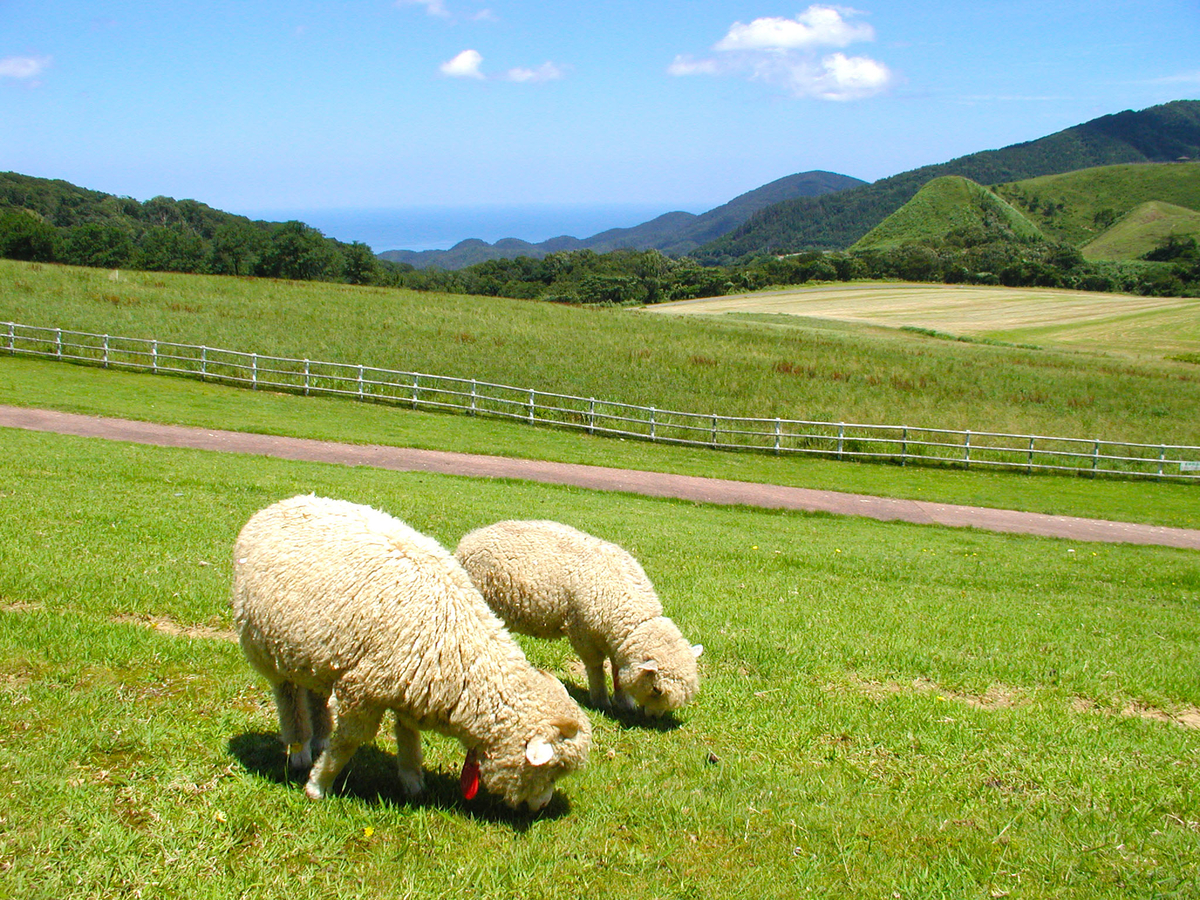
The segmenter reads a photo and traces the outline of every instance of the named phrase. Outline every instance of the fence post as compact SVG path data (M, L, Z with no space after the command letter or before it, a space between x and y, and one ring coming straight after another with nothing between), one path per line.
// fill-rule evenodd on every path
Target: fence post
M588 415L588 434L594 434L595 422L595 398L589 398Z
M528 404L529 408L528 417L528 423L532 425L535 421L535 392L532 388L529 392L529 399Z
M11 355L15 355L15 323L9 321L8 326L8 349Z
M654 407L649 407L649 416L650 434L649 436L652 441L656 439L656 424L655 415L656 411Z
M201 381L206 380L207 376L207 347L202 345L201 362Z
M964 452L964 466L969 468L970 460L970 446L971 433L968 429L965 433Z
M56 358L61 360L62 356L62 329L59 327L56 331Z
M151 343L151 368L153 373L157 374L158 370L158 341L154 339Z
M469 414L474 415L477 410L477 383L474 377L471 381L471 388Z
M310 360L306 358L304 360L304 395L309 397L311 388L310 371Z
M908 434L908 429L906 425L902 429L901 467L906 465Z
M1027 474L1031 474L1034 466L1033 460L1034 454L1035 436L1030 436L1029 438Z
M774 442L774 454L779 455L781 451L781 436L782 432L781 419L777 417L775 421Z
M364 396L364 366L359 364L357 371L357 396L359 400L362 400Z
M109 335L105 333L103 340L103 367L106 368L109 366Z
M1163 445L1160 450L1159 465L1157 474L1161 477L1164 473L1164 467L1166 451L1165 445Z
M843 460L844 435L844 423L839 423L838 430L837 453L837 460Z
M412 398L412 408L416 409L418 405L419 389L419 373L413 373Z
M257 389L258 379L258 356L256 352L250 356L252 356L251 379L252 389Z
M1095 439L1092 461L1092 471L1096 472L1098 467L1098 463L1100 452L1100 439Z
M718 415L713 414L712 419L712 423L711 446L715 449L718 445Z

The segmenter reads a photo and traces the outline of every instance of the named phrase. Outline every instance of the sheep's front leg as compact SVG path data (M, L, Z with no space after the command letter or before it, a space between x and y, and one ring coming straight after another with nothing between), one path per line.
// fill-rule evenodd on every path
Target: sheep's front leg
M361 744L372 739L377 732L382 715L382 709L342 709L335 696L330 703L334 722L334 728L328 746L313 766L304 792L312 799L321 799L327 794L333 782Z
M395 732L397 745L398 775L401 785L408 797L416 797L424 791L425 787L423 768L423 757L419 730L406 725L397 717L395 725Z
M609 704L607 684L604 666L605 656L603 652L581 641L572 641L572 645L580 657L585 667L588 683L590 704L596 709L607 709Z
M621 683L619 673L620 669L616 659L610 660L613 682L613 709L624 712L634 712L637 708L637 704L623 687Z

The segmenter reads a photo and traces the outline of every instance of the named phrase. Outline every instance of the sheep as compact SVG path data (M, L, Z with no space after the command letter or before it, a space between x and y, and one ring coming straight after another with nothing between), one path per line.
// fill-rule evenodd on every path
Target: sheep
M381 511L348 502L308 495L280 501L252 515L234 544L233 615L247 661L272 685L283 741L293 756L290 764L304 766L316 755L305 789L308 798L321 799L359 746L374 738L386 709L394 711L399 781L406 794L416 796L424 790L420 730L432 730L458 739L468 751L462 775L464 797L473 797L480 781L515 810L525 803L535 812L550 802L557 779L585 765L592 731L587 717L554 676L534 669L451 554L437 542Z
M565 636L585 664L592 706L628 712L638 707L658 717L690 702L698 691L697 659L704 647L687 642L676 625L665 616L656 592L639 563L623 548L560 523L548 521L504 521L469 532L458 544L455 554L491 607L512 631L537 637L554 638ZM604 668L606 657L612 662L613 698L610 706Z

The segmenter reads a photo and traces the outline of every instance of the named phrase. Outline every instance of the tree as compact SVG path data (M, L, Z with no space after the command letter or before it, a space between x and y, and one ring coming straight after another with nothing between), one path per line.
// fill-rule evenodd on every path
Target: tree
M116 268L128 266L135 254L135 248L129 233L122 228L94 223L88 223L69 229L64 242L60 260L69 264L102 268Z
M343 246L341 251L343 259L342 269L344 278L348 283L361 285L375 283L379 269L378 261L368 245L355 241L349 245Z
M291 221L274 226L253 273L261 276L300 280L315 280L335 278L340 274L341 257L332 244L317 230L298 221Z
M32 214L17 209L0 215L0 257L19 260L43 262L55 261L57 236L54 228Z

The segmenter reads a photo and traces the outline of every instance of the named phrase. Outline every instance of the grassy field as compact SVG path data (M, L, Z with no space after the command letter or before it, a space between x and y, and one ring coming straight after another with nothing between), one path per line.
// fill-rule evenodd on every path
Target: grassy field
M1153 330L1168 347L1131 359L1101 344L1102 353L1020 348L941 340L924 334L818 317L733 322L725 317L678 317L621 309L586 309L535 302L429 294L322 284L145 273L121 273L0 261L0 319L48 326L463 377L687 412L918 426L1177 444L1200 444L1195 408L1200 408L1200 367L1162 357L1200 349L1194 305L1178 307L1178 323ZM927 285L922 302L933 306L954 295ZM1053 301L1056 294L1032 292L1027 306ZM1000 294L984 296L979 305L999 302Z
M1193 726L1200 718L1200 577L1195 552L1098 545L829 517L712 507L537 485L352 469L7 431L0 502L0 768L0 895L18 897L336 898L365 896L469 898L930 897L1200 897L1200 733ZM361 751L336 797L317 805L285 778L268 692L228 638L229 547L243 520L270 501L306 490L380 506L449 545L473 526L510 516L553 517L620 542L637 554L684 633L705 645L702 694L669 728L655 729L593 713L594 749L588 769L564 782L546 816L513 818L491 800L457 799L460 747L436 736L426 740L433 791L423 803L405 803L391 778L395 747L386 736ZM565 645L527 641L528 654L578 689L583 677Z

